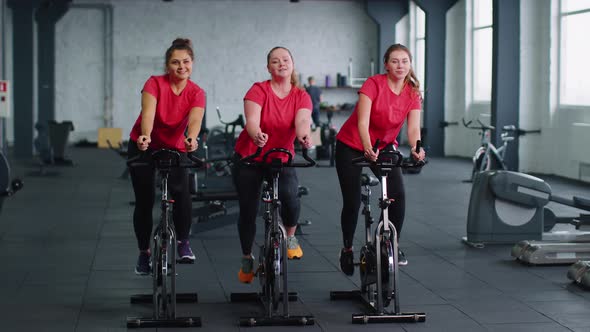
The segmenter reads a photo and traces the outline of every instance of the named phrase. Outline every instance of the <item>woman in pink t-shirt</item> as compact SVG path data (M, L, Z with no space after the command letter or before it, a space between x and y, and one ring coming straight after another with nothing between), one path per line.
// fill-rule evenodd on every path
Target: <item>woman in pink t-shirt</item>
M164 148L186 153L198 149L197 136L200 130L205 106L205 92L190 79L194 58L194 54L190 40L179 38L172 42L165 55L166 74L157 76L151 76L143 86L141 101L141 112L131 131L128 153L130 159L145 151L149 152ZM155 194L155 184L154 169L147 167L133 167L130 171L135 197L135 206L133 220L135 233L140 253L135 271L138 275L146 275L150 273L150 253L149 248L152 226L152 212ZM169 191L174 200L173 217L178 243L177 247L179 259L187 263L193 263L195 259L188 240L191 221L191 201L187 169L172 169L169 178Z
M411 52L400 43L388 47L383 60L386 73L373 76L367 79L359 91L359 97L354 111L342 127L336 137L336 166L343 199L343 206L341 214L341 223L344 248L340 252L340 265L343 272L348 275L352 275L354 270L352 244L356 227L361 195L360 181L362 168L351 164L352 159L363 156L370 160L377 160L378 152L373 152L373 146L378 139L380 141L378 149L388 149L399 146L396 139L405 121L408 128L408 141L414 145L420 138L420 114L422 98L419 89L419 82L411 67ZM390 219L396 228L399 237L403 223L405 211L405 197L401 169L397 168L388 176L388 196L396 201L388 210ZM426 157L423 148L419 153L415 153L415 146L411 146L411 154L414 159L421 160ZM400 249L399 262L403 265L408 263Z
M236 142L235 149L235 158L241 158L255 153L258 147L262 147L261 156L272 148L285 148L294 153L294 142L296 138L304 148L311 147L310 132L312 103L309 94L299 87L295 73L293 59L289 50L283 47L275 47L267 54L267 68L271 76L270 80L255 83L246 94L244 98L244 110L246 121L246 130L242 131ZM256 231L256 218L260 199L263 170L256 168L242 166L235 162L232 174L235 187L238 194L240 210L238 224L238 229L242 251L242 264L237 276L241 282L250 283L254 276L252 247ZM287 233L287 255L289 259L299 259L304 254L294 235L300 211L300 201L297 195L298 181L294 168L283 168L279 178L279 198L281 202L281 217Z

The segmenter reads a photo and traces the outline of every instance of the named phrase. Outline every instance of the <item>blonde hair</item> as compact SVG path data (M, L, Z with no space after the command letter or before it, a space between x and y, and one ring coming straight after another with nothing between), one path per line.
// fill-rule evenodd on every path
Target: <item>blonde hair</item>
M403 45L398 43L399 44L394 44L389 47L384 54L383 61L385 65L388 61L390 56L394 51L404 51L408 56L410 60L410 63L412 63L412 55L410 51L407 47ZM404 84L409 84L414 92L416 92L421 98L420 87L420 83L412 67L411 67L409 72L407 76L406 76L404 80Z
M285 47L279 46L275 46L277 47L274 47L268 52L267 57L267 65L270 64L270 59L272 52L273 52L278 49L282 49L288 52L289 56L290 56L293 63L293 70L291 75L291 79L290 81L292 85L296 87L301 88L300 81L299 83L299 78L294 66L294 62L293 57L290 51L290 50Z

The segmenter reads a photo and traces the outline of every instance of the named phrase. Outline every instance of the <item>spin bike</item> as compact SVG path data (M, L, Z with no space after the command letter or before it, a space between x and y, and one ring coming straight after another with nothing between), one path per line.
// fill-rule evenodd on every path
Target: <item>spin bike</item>
M481 146L476 151L472 158L473 162L473 166L471 176L471 181L473 181L476 175L482 171L493 170L507 170L507 167L504 161L504 158L508 143L515 139L514 135L519 131L514 125L509 125L503 126L501 136L502 146L496 148L491 142L491 134L495 128L494 126L486 125L477 118L478 126L472 125L473 120L466 122L463 117L462 122L465 127L469 129L480 130L481 142Z
M249 302L261 300L265 310L265 315L254 317L241 317L239 321L240 326L275 326L298 325L312 325L316 322L313 316L295 316L289 314L288 302L297 300L297 292L288 292L287 271L287 257L286 231L280 220L280 213L281 203L279 199L279 175L284 167L310 167L315 166L315 161L308 156L306 149L302 149L302 155L305 161L304 163L293 162L293 155L289 150L281 148L272 148L263 155L260 162L253 160L261 154L262 148L258 148L255 154L242 158L239 162L246 166L260 167L267 171L266 179L263 183L262 198L265 208L263 215L265 227L264 243L260 248L256 273L260 281L262 291L258 293L232 293L230 297L232 302ZM280 156L287 156L288 160L284 163ZM278 306L282 300L282 312Z
M176 294L176 235L172 218L172 208L174 200L168 198L168 178L172 168L197 168L202 166L203 161L189 153L187 161L179 152L167 149L159 149L148 156L141 154L127 161L128 167L154 167L158 172L161 183L161 217L159 223L153 232L151 250L151 262L153 282L153 294L140 294L131 296L131 303L153 303L153 317L127 317L127 328L168 327L201 327L201 317L176 317L176 302L191 303L198 302L197 293Z
M352 299L360 301L368 310L364 313L352 315L352 324L403 322L425 322L426 314L421 312L411 313L402 313L400 307L398 286L399 282L398 249L397 231L392 223L388 218L388 207L396 202L387 197L387 178L390 172L398 167L405 168L421 167L425 165L426 161L409 161L397 150L382 150L375 162L368 161L364 156L353 159L352 164L361 167L370 167L380 178L382 192L379 204L382 219L377 225L376 229L372 232L373 219L370 212L370 187L378 184L377 180L365 174L361 176L363 212L365 218L366 242L360 251L360 263L358 263L361 283L360 290L346 291L330 291L330 300L336 300ZM416 151L420 151L421 143L417 140ZM376 151L380 140L377 140L373 149ZM393 311L387 310L393 300Z

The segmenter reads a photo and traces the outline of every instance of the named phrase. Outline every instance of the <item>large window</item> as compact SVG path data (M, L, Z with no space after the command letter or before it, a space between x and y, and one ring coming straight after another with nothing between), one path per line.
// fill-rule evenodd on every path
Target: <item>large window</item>
M560 21L559 74L560 104L573 105L590 105L590 66L588 62L590 51L590 44L588 41L588 31L590 19L590 0L560 0Z
M491 99L492 75L492 59L493 17L492 0L472 0L472 44L472 66L473 64L472 91L473 101L478 102L489 102Z
M413 15L413 25L414 29L413 44L412 46L413 50L413 68L416 75L420 83L420 88L423 93L425 89L425 18L425 12L418 6L414 4L412 7Z

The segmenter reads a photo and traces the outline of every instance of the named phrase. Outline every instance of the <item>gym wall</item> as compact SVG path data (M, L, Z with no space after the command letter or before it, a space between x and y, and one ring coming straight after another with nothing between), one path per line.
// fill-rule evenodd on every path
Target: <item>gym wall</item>
M308 75L315 75L319 84L325 75L331 75L333 83L337 72L346 76L349 58L353 59L355 77L367 77L370 70L369 62L377 51L377 26L366 12L364 1L301 1L293 4L286 0L175 0L169 3L158 0L115 0L111 1L74 1L72 7L56 25L56 117L58 121L68 119L74 122L76 129L72 134L71 141L85 138L95 141L97 128L104 126L105 116L111 114L107 88L112 84L112 126L123 128L125 138L140 111L140 91L146 79L151 75L164 73L164 52L174 38L181 36L193 39L195 58L192 79L207 91L208 127L217 124L216 107L221 107L223 118L230 121L243 111L242 98L253 82L269 78L266 66L266 55L272 47L279 45L289 48L293 54L296 68L304 81ZM112 36L113 72L112 83L107 82L104 73L110 69L105 67L105 41ZM106 11L94 8L77 8L76 5L104 3L112 6L112 28L105 20Z

